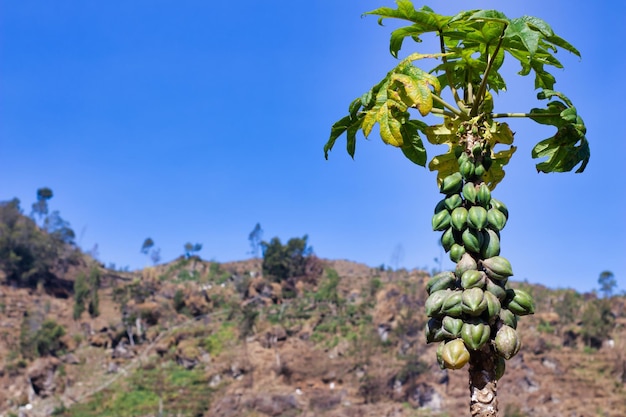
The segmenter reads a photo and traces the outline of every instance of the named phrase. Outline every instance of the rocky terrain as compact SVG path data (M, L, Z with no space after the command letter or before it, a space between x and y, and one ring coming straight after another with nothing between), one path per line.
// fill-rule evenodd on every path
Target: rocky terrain
M296 417L371 417L467 416L468 393L466 369L452 372L438 368L433 345L426 345L423 335L425 284L430 275L422 271L390 270L339 260L317 260L308 274L286 284L263 277L260 259L224 264L183 257L170 263L134 272L111 271L88 259L62 277L73 285L80 274L99 276L87 298L98 300L97 311L76 311L76 285L25 287L0 285L0 416L117 416ZM522 351L507 363L507 373L498 383L501 415L511 417L581 417L626 415L626 299L622 296L600 301L594 294L577 294L570 290L555 290L513 281L535 295L538 313L521 319L519 326L523 339ZM596 333L608 320L611 324L605 333Z

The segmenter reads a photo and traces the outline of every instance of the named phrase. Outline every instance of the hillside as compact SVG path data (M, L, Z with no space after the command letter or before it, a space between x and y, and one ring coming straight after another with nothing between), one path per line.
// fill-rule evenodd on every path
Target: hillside
M189 258L132 273L113 272L96 265L100 277L98 287L99 315L92 318L86 310L74 321L75 296L65 298L49 288L0 287L1 327L0 415L5 416L209 416L213 417L264 416L453 416L467 414L467 373L442 371L436 364L434 346L425 345L423 333L426 272L420 271L389 271L340 260L317 260L318 271L296 281L294 292L261 276L261 259L222 264ZM518 283L533 293L538 302L537 315L524 317L520 324L524 345L520 354L507 363L507 372L499 384L500 406L504 416L626 416L626 304L623 297L610 298L611 326L609 339L589 338L589 318L582 313L599 302L594 296ZM80 273L76 271L64 279L74 281ZM35 354L27 354L34 343Z

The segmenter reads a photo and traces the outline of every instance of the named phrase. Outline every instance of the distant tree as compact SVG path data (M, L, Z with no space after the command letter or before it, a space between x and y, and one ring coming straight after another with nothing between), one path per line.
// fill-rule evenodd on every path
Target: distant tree
M73 288L74 290L74 296L73 319L78 321L81 317L85 309L85 302L89 295L89 288L87 284L87 278L84 272L80 272L75 279Z
M603 271L600 275L598 279L598 283L600 286L600 291L605 298L611 297L614 291L617 286L617 283L613 273L610 271Z
M586 345L593 348L597 348L601 347L603 341L608 339L615 323L615 317L611 310L610 300L606 299L595 299L586 303L581 319L582 335Z
M78 252L73 244L73 231L69 228L69 224L61 219L57 211L44 218L44 228L38 227L34 220L23 215L18 198L8 201L0 202L0 267L5 273L8 280L22 284L33 285L41 281L45 282L51 278L55 270L62 268L75 261Z
M155 244L152 238L149 237L144 240L144 241L141 248L141 253L147 255L154 245Z
M200 251L202 248L202 244L198 243L193 244L189 242L187 242L184 246L185 257L188 259L189 258L195 253Z
M73 316L74 320L79 320L82 314L85 310L85 304L87 304L87 310L92 318L100 315L99 306L99 301L98 290L100 286L100 270L95 266L91 269L88 277L84 272L79 273L74 283L74 301Z
M48 206L47 201L53 197L53 193L51 189L47 187L37 189L37 201L34 203L32 205L31 217L37 216L40 220L45 217L48 213Z
M160 248L154 248L155 243L152 238L148 237L144 241L141 248L141 253L149 256L154 265L158 264L161 259Z
M257 223L254 228L250 233L248 239L250 243L251 247L250 253L252 254L254 258L257 258L261 247L263 231L261 227L260 223Z
M278 237L272 238L270 242L262 242L261 246L263 253L263 263L262 267L264 275L269 277L274 281L279 282L294 277L304 276L306 272L306 265L308 257L312 254L312 248L307 245L308 235L301 238L291 238L284 246Z

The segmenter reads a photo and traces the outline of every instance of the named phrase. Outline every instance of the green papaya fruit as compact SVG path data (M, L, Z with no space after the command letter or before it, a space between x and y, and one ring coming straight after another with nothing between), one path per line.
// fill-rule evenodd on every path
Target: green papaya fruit
M462 193L464 198L471 203L476 204L477 192L474 182L468 182L466 183L465 183L462 189Z
M499 315L499 317L503 324L508 326L514 329L516 329L517 325L517 317L513 312L506 308L501 308Z
M499 256L494 256L489 258L481 260L482 266L485 271L490 278L498 280L499 279L503 279L513 275L512 268L510 262L506 258Z
M453 151L454 151L455 158L457 158L458 159L464 151L464 148L461 146L455 146Z
M432 220L432 227L434 231L443 231L447 229L450 225L451 218L450 214L447 210L443 210L433 215Z
M486 275L484 272L476 270L466 270L462 275L460 279L462 288L467 289L477 287L481 289L485 287L486 283Z
M442 290L449 289L453 288L456 284L456 277L454 273L450 271L444 271L437 274L430 278L426 285L426 290L429 295L437 291Z
M439 317L443 316L442 312L441 312L444 302L447 298L453 292L447 289L445 290L440 290L432 292L429 296L425 302L425 312L428 317Z
M506 307L515 314L519 316L533 314L535 309L534 302L531 295L524 291L520 289L511 289L507 291L507 300Z
M498 234L494 230L487 229L483 234L483 240L480 253L483 258L489 258L500 255L500 242Z
M467 348L473 350L477 350L481 348L489 339L490 335L490 326L486 325L482 323L464 323L461 330L461 337Z
M441 193L448 195L458 193L461 191L463 184L463 180L462 176L460 172L456 172L449 175L443 179L440 189Z
M477 203L482 206L486 208L490 208L491 198L491 192L489 188L486 183L482 182L478 188L477 195Z
M480 206L473 206L468 210L467 221L468 225L473 228L478 230L482 230L487 224L487 211L484 207Z
M445 316L442 321L442 327L444 330L448 339L454 339L460 337L461 333L461 329L463 325L463 320L459 318L454 318L449 316Z
M455 239L452 227L448 227L442 235L441 240L442 246L446 252L450 251L452 245L456 242Z
M509 215L508 209L505 204L498 200L492 197L491 202L491 208L494 208L498 210L505 215L505 218L508 219Z
M487 221L490 227L495 230L498 231L502 230L505 227L507 219L505 215L499 210L495 208L490 208L487 213Z
M451 246L450 251L450 258L454 263L459 262L459 261L465 253L466 251L464 247L464 246L455 243Z
M476 260L468 253L464 253L461 258L457 263L455 270L455 275L460 279L465 272L469 270L476 270L478 267Z
M454 290L449 293L445 298L442 305L440 310L442 315L446 315L457 318L461 316L462 310L462 291L458 290Z
M466 152L462 152L457 159L457 160L459 167L465 162L470 161L470 157L469 156Z
M475 166L474 173L475 177L479 178L483 176L486 171L486 169L482 163L481 161L481 163L477 163Z
M482 312L486 310L487 306L487 301L484 296L484 292L481 288L474 287L462 291L462 312L467 315L475 317L479 316Z
M472 148L472 153L474 157L474 158L478 158L482 153L483 149L483 147L481 143L478 142L474 144Z
M487 301L487 307L486 311L487 315L487 321L492 324L499 316L501 309L501 305L500 301L495 294L488 291L484 291L484 297Z
M438 346L436 353L436 356L438 364L441 369L446 369L446 367L442 357L444 347L445 347L446 342L442 340Z
M434 318L430 318L427 322L425 328L425 334L427 343L439 342L446 339L443 331L442 330L442 320Z
M482 242L482 234L475 229L468 228L463 231L462 236L462 240L466 251L468 251L479 254Z
M451 212L450 219L450 225L457 230L461 231L466 228L466 226L468 215L468 210L464 207L457 207Z
M486 278L486 285L485 290L495 295L501 303L506 300L507 296L506 289L502 286L504 285L503 281L497 281L495 282L489 278Z
M463 178L468 179L472 178L474 176L475 168L474 164L472 161L468 160L462 163L459 168L459 171L463 177Z
M445 343L441 351L441 360L445 368L452 369L460 369L468 363L470 358L470 354L462 339L459 338Z
M497 332L494 341L495 348L497 353L505 359L508 360L517 354L521 346L521 341L518 335L516 330L509 326L503 325Z
M460 194L452 194L444 200L445 202L444 204L447 209L451 212L456 208L462 205L463 204L463 200Z

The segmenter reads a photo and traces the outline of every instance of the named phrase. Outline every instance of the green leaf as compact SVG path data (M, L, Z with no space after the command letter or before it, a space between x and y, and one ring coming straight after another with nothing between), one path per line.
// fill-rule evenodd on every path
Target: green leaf
M418 132L425 130L426 124L420 121L413 120L406 123L402 126L402 134L404 138L404 143L401 149L404 155L410 160L416 164L424 167L427 159L427 153L421 138Z
M580 164L579 168L574 172L579 173L583 172L587 165L590 157L590 151L588 141L586 137L586 128L582 119L577 113L571 101L561 93L550 90L544 90L538 94L538 99L551 99L557 97L564 101L553 101L549 102L546 109L532 109L530 118L538 123L555 126L557 130L555 135L539 142L532 150L532 158L547 158L543 161L536 164L538 172L569 172Z
M330 137L324 147L325 159L328 159L328 154L335 144L337 138L347 131L348 141L348 152L352 158L354 155L354 147L356 133L360 127L363 120L363 115L359 115L355 117L348 115L338 121L332 125L331 130Z
M462 121L457 118L453 119L449 117L444 117L444 123L432 126L428 126L424 131L427 137L427 140L434 145L447 144L451 146L459 143L459 138L457 132Z

